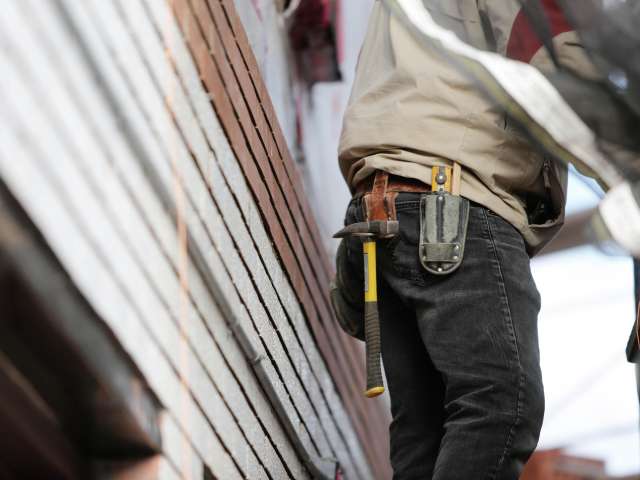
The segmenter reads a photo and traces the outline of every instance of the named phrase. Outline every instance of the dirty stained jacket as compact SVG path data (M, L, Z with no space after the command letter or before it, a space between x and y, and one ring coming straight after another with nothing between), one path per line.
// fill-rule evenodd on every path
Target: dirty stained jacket
M344 117L339 149L339 164L344 177L351 189L377 169L431 183L431 166L458 162L462 167L461 195L490 209L514 225L523 235L529 254L533 256L555 235L563 223L567 183L567 167L547 158L533 148L523 134L513 125L503 112L481 93L471 80L457 70L438 54L419 45L410 34L379 2L375 1L359 58L349 103ZM519 0L422 0L435 22L453 32L462 40L479 49L493 51L518 61L527 62L546 72L554 68L547 52L537 39L521 9ZM543 4L550 22L555 50L562 65L587 77L597 76L577 38L553 1L545 0ZM527 214L546 201L546 215L541 219Z

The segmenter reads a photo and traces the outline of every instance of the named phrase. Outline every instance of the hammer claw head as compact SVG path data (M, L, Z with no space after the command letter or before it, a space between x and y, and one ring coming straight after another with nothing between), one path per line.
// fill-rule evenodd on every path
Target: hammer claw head
M399 225L398 221L392 220L387 221L375 220L376 221L354 223L349 225L342 229L333 236L335 238L340 238L352 236L384 238L389 238L395 236L399 230Z
M341 238L355 236L371 236L372 234L369 230L369 222L361 222L348 225L333 235L333 238Z

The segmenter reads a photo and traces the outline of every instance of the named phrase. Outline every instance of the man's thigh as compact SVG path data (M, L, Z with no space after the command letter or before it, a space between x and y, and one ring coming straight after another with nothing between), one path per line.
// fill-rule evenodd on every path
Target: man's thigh
M381 324L382 353L388 390L390 395L392 419L390 427L390 455L395 479L432 478L443 434L444 412L444 386L442 378L435 368L423 344L417 324L415 312L403 304L398 296L382 281L379 287L379 301Z
M419 214L409 203L397 206L401 229L401 236L388 245L384 275L393 289L415 313L421 338L431 361L443 379L445 387L443 403L445 410L444 433L434 478L463 478L465 467L477 478L517 478L517 471L536 445L542 418L543 401L537 338L537 315L539 308L539 297L532 279L522 237L510 224L480 206L472 206L464 261L458 271L446 276L433 276L423 270L417 257ZM462 458L472 459L461 463Z

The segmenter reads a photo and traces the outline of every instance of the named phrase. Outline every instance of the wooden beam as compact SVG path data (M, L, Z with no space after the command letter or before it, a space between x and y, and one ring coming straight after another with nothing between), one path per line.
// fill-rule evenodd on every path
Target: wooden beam
M26 214L1 182L0 185L0 264L4 264L0 300L0 307L6 314L0 324L0 347L11 356L11 360L20 372L25 375L45 402L59 416L67 432L92 455L140 455L160 449L159 403L106 326L81 295Z
M26 378L14 367L6 356L0 353L0 465L10 472L9 478L48 478L60 480L71 480L84 478L81 474L84 469L81 462L54 415L47 407Z

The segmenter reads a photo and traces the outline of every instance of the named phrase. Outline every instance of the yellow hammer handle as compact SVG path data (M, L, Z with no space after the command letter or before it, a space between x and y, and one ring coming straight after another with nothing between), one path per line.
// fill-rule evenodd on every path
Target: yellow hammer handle
M367 384L365 395L370 398L379 395L384 392L380 355L381 355L381 347L379 315L377 301L377 274L376 251L376 242L372 239L366 239L363 243L365 288L364 292L365 308L365 331Z

